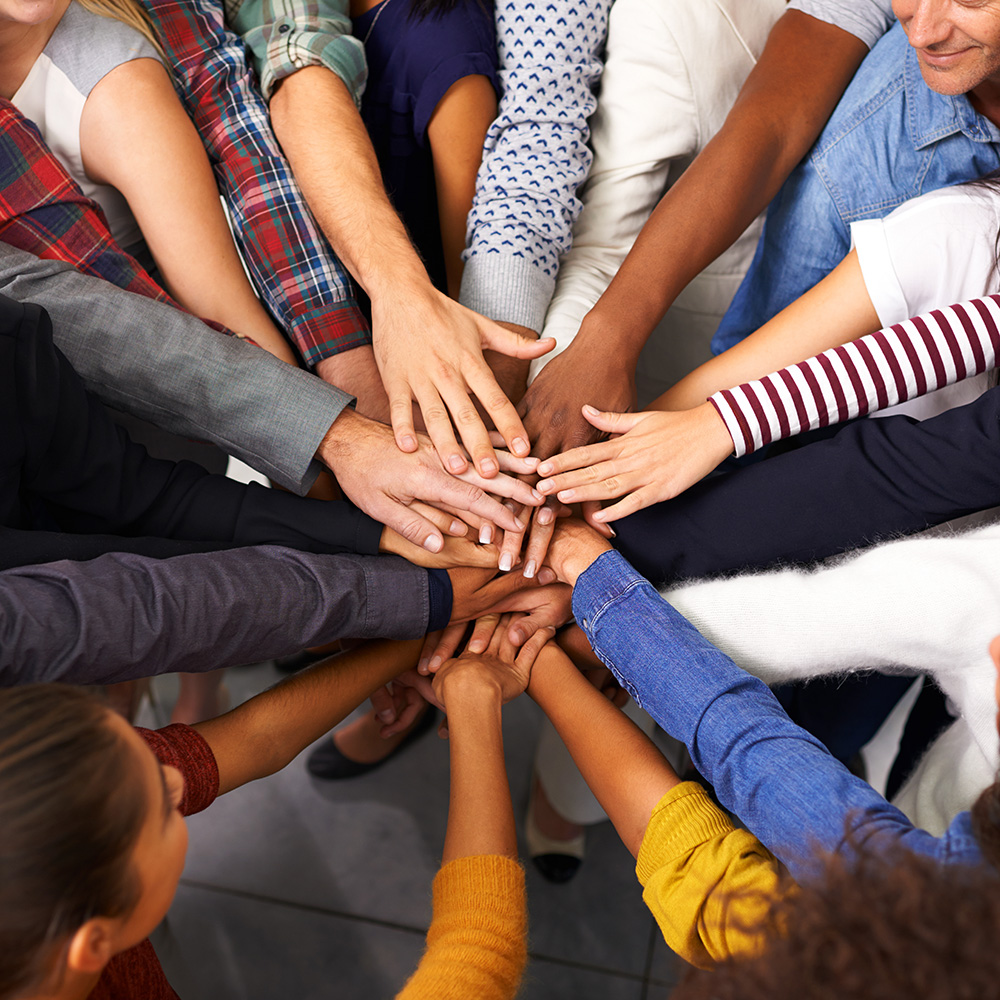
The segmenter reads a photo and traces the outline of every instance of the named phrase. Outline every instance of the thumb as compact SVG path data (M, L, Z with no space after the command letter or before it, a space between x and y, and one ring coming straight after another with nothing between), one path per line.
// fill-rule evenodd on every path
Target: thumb
M484 350L488 349L517 359L534 359L547 353L555 347L556 341L551 337L539 338L529 337L494 323L488 323L481 326L481 343Z
M592 425L600 430L612 433L621 434L630 430L643 420L647 414L643 412L634 413L630 412L621 413L604 411L600 411L588 404L582 407L582 412L586 420Z

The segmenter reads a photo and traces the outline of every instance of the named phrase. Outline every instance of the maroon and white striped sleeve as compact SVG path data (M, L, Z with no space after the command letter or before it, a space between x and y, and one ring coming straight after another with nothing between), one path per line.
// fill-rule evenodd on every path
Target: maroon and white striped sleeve
M736 456L747 454L777 440L884 409L996 367L1000 343L1000 295L995 294L932 311L868 335L751 382L713 394L710 399L733 438Z

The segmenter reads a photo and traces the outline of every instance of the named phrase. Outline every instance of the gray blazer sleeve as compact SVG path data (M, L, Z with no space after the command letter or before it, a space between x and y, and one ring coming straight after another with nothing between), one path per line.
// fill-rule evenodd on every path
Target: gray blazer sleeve
M343 637L419 638L426 632L430 610L428 572L394 556L315 555L275 546L256 546L219 552L190 554L159 560L131 553L110 553L88 562L61 561L0 572L0 686L37 682L107 683L177 671L195 672L265 660Z
M42 305L52 317L55 342L82 377L88 389L108 405L182 435L212 442L287 488L302 494L308 490L321 467L313 458L324 434L353 397L237 338L220 335L186 312L125 291L100 279L81 274L64 262L44 260L0 242L0 291L18 301Z

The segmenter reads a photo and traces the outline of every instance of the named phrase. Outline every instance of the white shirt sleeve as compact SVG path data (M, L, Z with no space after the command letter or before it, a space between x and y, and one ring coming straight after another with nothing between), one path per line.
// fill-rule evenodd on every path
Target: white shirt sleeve
M870 49L889 28L895 20L890 0L794 0L788 5L790 9L799 10L818 19L841 28L855 35Z
M783 5L772 0L759 0L754 6L732 12L727 4L692 4L687 0L617 0L610 14L606 65L599 103L592 122L593 167L581 195L583 208L573 231L573 247L563 258L555 294L545 321L544 335L556 338L557 348L531 365L531 378L572 342L583 319L609 285L665 190L672 185L721 126ZM714 54L710 65L704 60L707 47Z

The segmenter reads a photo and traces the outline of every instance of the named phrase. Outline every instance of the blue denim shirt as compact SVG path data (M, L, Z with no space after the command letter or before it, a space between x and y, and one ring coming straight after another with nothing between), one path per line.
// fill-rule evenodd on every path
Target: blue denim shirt
M748 674L711 644L615 551L602 554L578 579L573 596L573 610L595 651L637 702L670 734L685 743L699 772L713 785L722 805L737 815L798 879L817 875L821 853L845 853L848 832L851 846L866 846L876 850L900 846L947 863L980 864L983 856L972 834L969 813L960 813L940 839L918 828L863 780L850 773L818 740L792 722L764 683Z
M712 350L718 354L744 338L828 274L850 250L850 223L859 220L884 217L902 202L930 191L986 175L1000 167L1000 130L974 110L967 96L943 96L929 89L921 75L918 59L899 23L887 32L866 57L808 157L792 173L768 208L765 226L749 270L713 339Z

